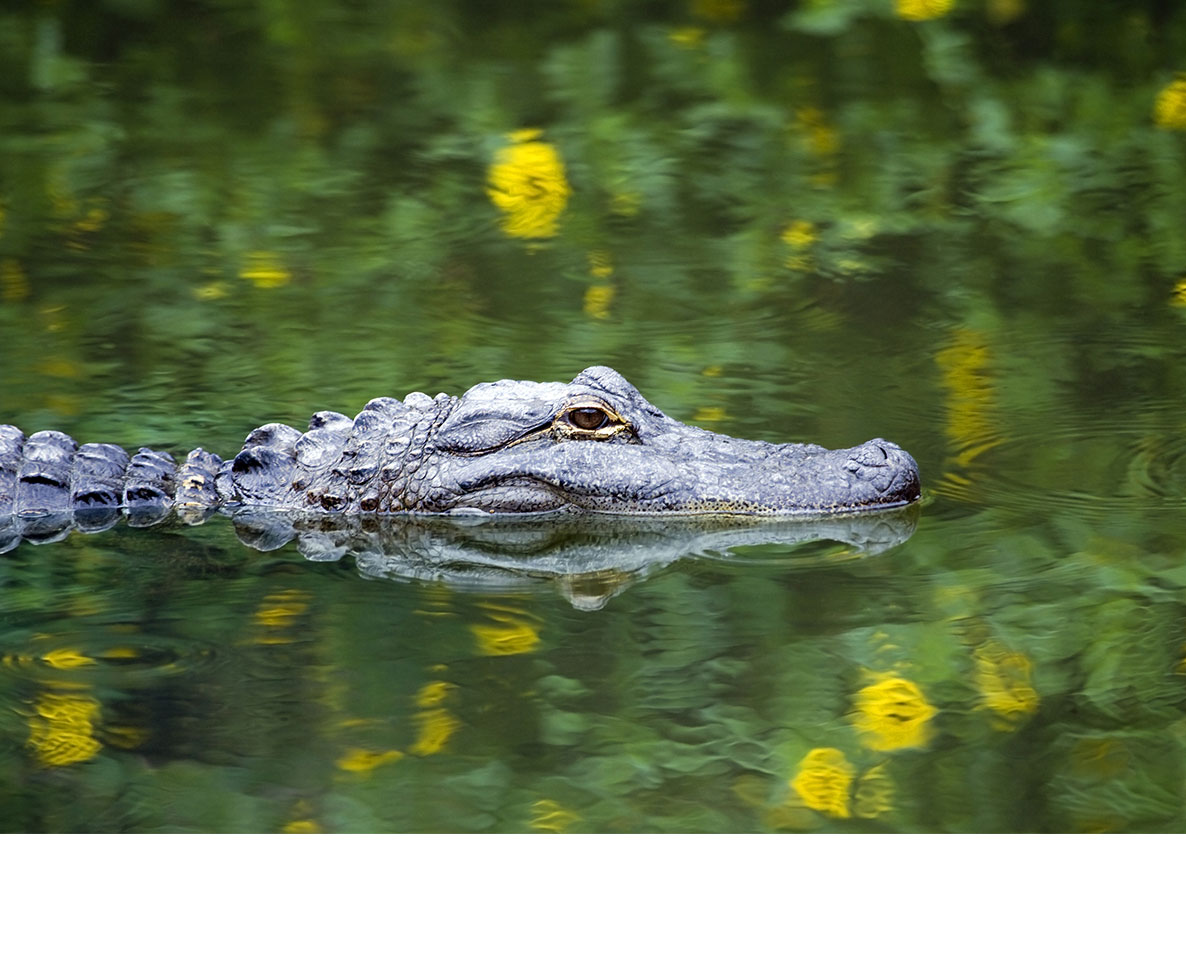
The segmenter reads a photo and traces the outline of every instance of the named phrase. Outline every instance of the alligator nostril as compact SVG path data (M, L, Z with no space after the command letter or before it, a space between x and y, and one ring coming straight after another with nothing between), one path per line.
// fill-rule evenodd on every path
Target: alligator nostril
M868 442L851 450L850 456L844 463L845 470L855 473L862 468L877 467L883 467L890 462L889 452L879 444L874 442Z

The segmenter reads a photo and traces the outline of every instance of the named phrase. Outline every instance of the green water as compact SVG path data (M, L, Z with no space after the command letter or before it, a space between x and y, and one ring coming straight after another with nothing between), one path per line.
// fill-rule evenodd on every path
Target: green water
M11 831L419 832L1182 831L1186 828L1186 339L1186 84L1186 15L1161 4L970 2L922 22L881 0L819 2L219 4L142 3L41 4L0 16L0 421L183 454L197 444L230 456L250 428L416 390L453 393L498 377L564 381L594 362L616 367L669 415L737 436L849 446L879 435L905 446L920 462L926 498L913 535L874 556L828 540L646 555L633 538L576 577L513 565L496 578L382 574L362 556L306 558L296 541L270 552L244 545L227 519L23 543L0 558L0 828Z

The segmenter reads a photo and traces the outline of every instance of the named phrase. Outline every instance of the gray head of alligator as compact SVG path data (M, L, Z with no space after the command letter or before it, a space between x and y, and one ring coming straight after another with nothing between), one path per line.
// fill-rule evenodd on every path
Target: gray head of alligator
M734 438L683 424L659 411L614 369L590 366L568 384L504 380L476 385L462 396L411 394L403 400L375 398L353 419L335 412L317 412L304 433L283 424L267 424L249 433L242 450L230 462L197 448L179 468L167 453L143 449L131 458L118 445L81 445L59 431L26 436L13 426L0 426L0 515L33 516L65 512L106 514L117 508L142 516L174 506L187 510L256 508L341 514L586 512L661 515L825 515L880 510L911 504L920 497L918 468L910 454L879 438L849 449L831 450L812 444L776 444Z

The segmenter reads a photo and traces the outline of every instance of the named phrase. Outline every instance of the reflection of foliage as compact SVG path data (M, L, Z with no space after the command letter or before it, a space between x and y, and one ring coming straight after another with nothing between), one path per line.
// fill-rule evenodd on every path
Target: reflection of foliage
M1180 454L1180 331L1186 299L1185 9L1154 3L1096 10L1086 31L1076 2L857 0L556 5L529 21L513 4L375 2L349 6L238 1L186 11L182 32L175 1L32 4L0 15L0 313L5 351L0 420L68 427L81 437L233 450L252 423L356 405L375 393L452 390L499 376L562 378L595 361L619 365L663 409L724 431L850 442L908 427L939 499L979 497L1023 430L1042 440L995 508L960 501L892 556L806 574L681 564L579 619L552 602L359 581L276 554L258 562L209 524L173 546L123 531L0 556L5 599L2 736L57 786L3 800L4 827L284 830L721 830L825 828L1183 829L1182 546L1159 499L1181 495L1166 462L1107 491L1083 480L1142 452ZM1053 405L1086 413L1100 405L1124 433L1105 449L1063 428ZM27 764L0 759L0 792L21 791ZM1092 492L1114 500L1107 517L1080 513ZM863 684L860 671L908 671Z
M80 798L44 788L29 796L58 830L437 831L876 830L886 828L1117 830L1180 826L1177 792L1186 764L1180 736L1180 636L1160 655L1142 645L1169 633L1140 626L1135 610L1084 606L1084 623L1063 640L1045 634L1032 610L992 609L994 591L969 581L921 594L948 618L862 628L839 616L847 602L824 577L806 571L776 588L743 569L671 571L592 614L574 613L563 600L533 602L533 626L550 634L527 653L475 652L470 619L525 618L520 595L474 597L433 587L348 581L311 589L292 572L301 559L254 557L228 535L229 577L196 574L164 600L151 565L171 537L149 532L133 557L95 541L31 548L8 591L9 602L33 604L43 574L69 566L79 583L68 640L52 631L19 638L0 669L0 691L9 694L35 682L30 718L0 724L37 765L68 765ZM862 597L879 614L929 579L934 567L899 558L860 565ZM89 691L42 686L66 677L106 684L122 698L101 711ZM94 599L94 579L117 569L128 575L115 599ZM794 629L785 612L808 609L829 618L814 634ZM852 692L862 670L905 667L911 675L884 673ZM208 596L210 609L172 612L175 595L190 604ZM7 828L19 827L15 810L27 801L0 802ZM220 523L207 523L194 540L217 544ZM173 643L175 656L150 662L150 648ZM1067 642L1095 637L1099 647L1074 652ZM0 763L0 791L12 786L11 765ZM321 564L305 564L309 578L328 579ZM1001 646L1006 638L1028 643L1027 654ZM1030 816L1010 814L1028 792ZM1025 776L1034 763L1046 770L1035 783ZM113 792L110 777L133 779ZM1136 629L1141 643L1120 650Z

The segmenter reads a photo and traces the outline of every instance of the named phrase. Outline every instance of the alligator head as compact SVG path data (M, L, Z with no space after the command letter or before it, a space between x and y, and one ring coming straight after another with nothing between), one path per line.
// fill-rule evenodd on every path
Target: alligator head
M812 444L780 444L738 439L684 424L662 413L615 370L601 366L587 368L569 384L504 381L476 385L437 416L413 475L401 474L414 509L436 512L547 512L564 510L636 514L820 515L892 508L912 503L920 497L919 472L913 457L890 442L876 438L856 447L832 451Z

